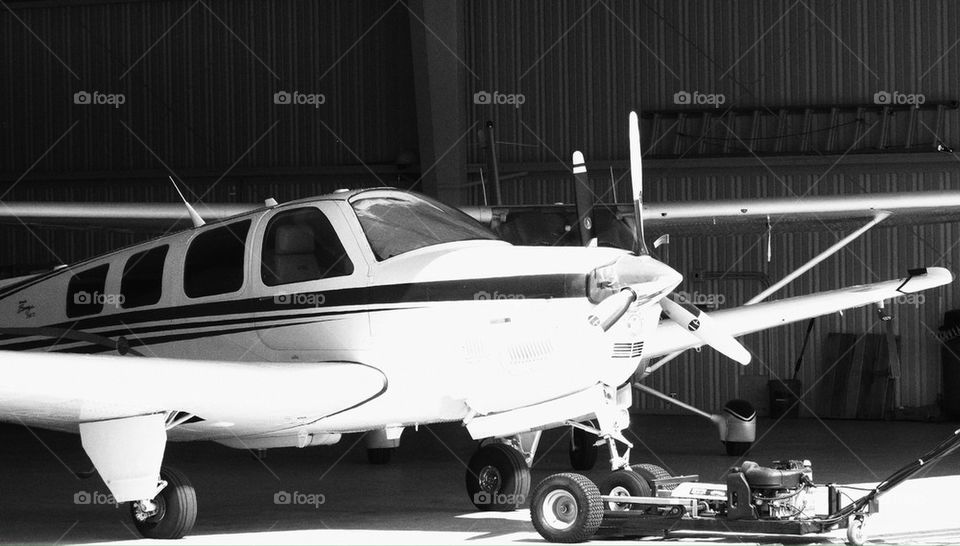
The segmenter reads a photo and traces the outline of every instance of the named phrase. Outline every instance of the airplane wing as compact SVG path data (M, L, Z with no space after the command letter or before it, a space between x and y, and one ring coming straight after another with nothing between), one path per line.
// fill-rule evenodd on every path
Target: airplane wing
M380 370L357 362L275 363L197 361L175 359L0 351L0 420L24 425L76 432L79 423L108 420L164 412L180 412L193 415L194 439L212 439L275 431L312 422L363 404L385 392L388 380Z
M34 224L56 226L92 225L106 227L161 227L179 226L187 228L193 225L187 210L183 203L137 203L73 202L20 202L0 201L0 223L9 224ZM262 204L195 204L194 207L205 221L216 221L249 212L263 206Z
M898 217L917 223L933 221L940 216L960 213L960 191L929 191L905 193L860 194L743 200L693 201L687 202L653 203L644 206L645 223L667 226L680 223L720 220L765 220L769 217L784 220L806 220L815 219L826 220L864 218L872 217L876 212L887 211Z
M913 223L929 223L956 216L960 211L960 191L928 191L874 194L856 194L784 198L644 203L644 224L658 228L684 225L754 221L765 221L768 217L777 221L844 220L870 217L881 210L893 213L892 221L909 221ZM182 203L24 202L0 202L0 223L20 223L50 225L87 225L128 227L139 225L165 226L178 225L185 227L192 225L186 209ZM506 222L526 212L576 213L574 204L467 207L460 208L482 223ZM262 204L207 204L193 205L206 221L220 220L259 208ZM596 204L597 209L611 210L627 221L633 220L633 204Z
M846 309L859 307L947 284L953 281L953 275L946 269L938 267L911 271L906 278L856 286L813 294L713 311L709 315L733 336L740 336L762 330L840 311ZM671 320L661 320L656 333L645 349L645 357L654 358L703 345L703 341Z

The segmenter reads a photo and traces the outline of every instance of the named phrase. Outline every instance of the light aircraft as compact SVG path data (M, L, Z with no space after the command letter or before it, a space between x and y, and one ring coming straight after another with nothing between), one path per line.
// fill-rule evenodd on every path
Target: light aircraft
M609 449L611 473L601 488L636 495L644 482L630 465L630 443L621 432L630 425L631 378L643 362L707 344L744 365L752 356L734 337L947 284L953 275L943 268L918 269L899 279L705 313L670 296L683 276L651 255L644 244L639 132L635 113L629 116L636 248L631 251L588 244L582 247L519 247L500 240L465 213L418 194L386 188L347 191L281 204L270 201L258 209L203 218L187 205L192 228L45 273L0 282L0 420L78 434L87 455L117 502L128 502L135 527L147 538L178 538L190 532L197 519L197 496L187 476L163 463L166 442L206 440L245 450L336 444L344 433L367 432L375 447L394 447L404 429L437 422L461 422L473 439L484 440L470 460L466 478L467 496L481 510L512 510L522 503L530 488L530 467L542 430L562 426L584 430ZM69 216L65 207L0 204L5 215L33 219L58 210L60 220ZM165 208L124 209L140 218L164 217ZM577 156L577 176L585 173L581 154ZM117 209L96 215L117 217Z

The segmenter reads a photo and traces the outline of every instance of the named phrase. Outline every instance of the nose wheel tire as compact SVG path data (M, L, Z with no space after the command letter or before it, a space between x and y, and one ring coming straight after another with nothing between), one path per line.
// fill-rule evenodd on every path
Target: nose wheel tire
M170 467L162 467L159 477L168 483L153 500L156 508L155 512L149 515L142 514L137 503L131 503L131 513L134 524L139 532L144 538L159 539L180 539L191 531L196 523L198 508L196 493L188 478L182 472Z
M598 458L599 449L595 444L597 440L597 436L579 428L572 428L571 433L571 441L569 451L570 462L573 469L583 471L587 471L593 469ZM595 423L589 422L590 425L595 426Z
M600 491L595 484L582 475L573 473L564 473L549 476L538 484L533 494L530 507L532 523L540 535L548 541L558 543L576 543L585 541L591 538L599 528L603 518L604 509Z
M513 511L525 502L531 486L530 470L523 455L511 446L501 443L492 443L483 446L471 457L465 477L468 496L476 508L482 511Z
M644 476L632 470L624 470L613 471L605 477L597 486L602 495L613 496L622 496L647 497L651 496L651 488ZM608 502L605 507L612 511L627 511L635 508L639 508L638 505L624 504L613 502Z

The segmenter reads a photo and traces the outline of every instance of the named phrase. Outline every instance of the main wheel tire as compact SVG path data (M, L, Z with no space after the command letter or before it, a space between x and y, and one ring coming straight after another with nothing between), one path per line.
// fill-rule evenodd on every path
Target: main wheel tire
M513 511L525 502L531 486L530 469L522 454L511 446L501 443L491 443L480 447L470 459L465 477L467 493L476 508L482 511Z
M376 465L382 465L387 464L390 462L392 454L395 448L368 448L367 453L368 463Z
M154 499L158 509L157 513L141 521L136 517L137 508L135 503L131 503L131 514L135 525L138 531L144 538L159 539L180 539L191 531L196 523L198 508L196 492L189 480L182 472L170 467L162 467L159 477L168 483Z
M569 452L570 463L573 469L583 471L588 471L594 468L598 458L599 449L595 444L598 438L594 434L578 428L572 428Z
M598 485L601 494L607 496L624 496L647 497L651 496L651 489L645 478L636 472L624 469L612 472L605 477ZM633 509L639 509L639 506L625 503L608 502L606 508L613 511L625 511Z
M644 478L653 494L656 494L655 480L663 479L672 477L670 473L658 465L642 463L633 465L631 467L635 472ZM664 489L669 490L675 488L675 485L665 487Z
M591 538L599 528L603 518L603 503L600 498L600 491L595 484L582 475L573 473L563 473L549 476L538 484L532 496L530 508L532 523L540 535L548 541L556 543L576 543L585 541Z
M724 441L723 443L728 456L742 456L748 453L754 442L742 442Z

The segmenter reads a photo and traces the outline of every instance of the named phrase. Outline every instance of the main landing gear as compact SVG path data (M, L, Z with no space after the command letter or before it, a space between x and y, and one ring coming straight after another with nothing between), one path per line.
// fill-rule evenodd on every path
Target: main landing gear
M196 523L198 508L196 493L188 478L182 472L170 467L162 467L160 474L162 488L153 499L130 502L130 508L134 524L141 535L146 538L157 539L178 539L188 534Z
M471 501L479 511L513 511L526 502L531 486L530 470L541 436L541 431L519 434L508 439L485 441L470 459L465 476L466 489Z

